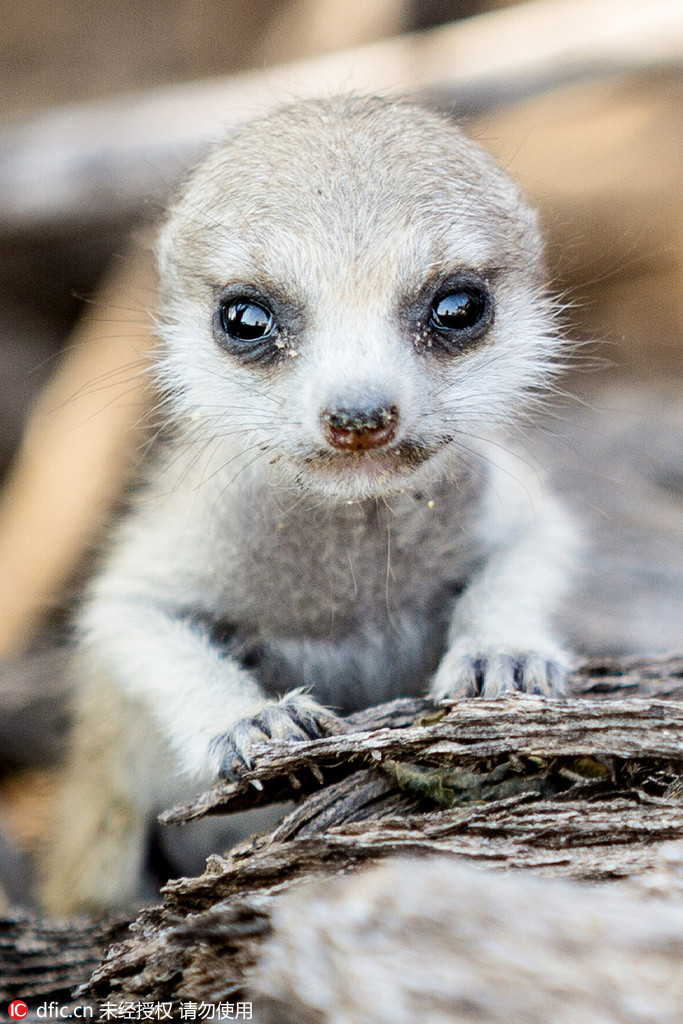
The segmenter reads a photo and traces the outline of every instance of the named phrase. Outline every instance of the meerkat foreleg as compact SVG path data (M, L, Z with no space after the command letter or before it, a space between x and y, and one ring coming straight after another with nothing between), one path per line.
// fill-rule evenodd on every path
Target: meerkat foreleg
M56 805L49 845L43 858L42 901L49 912L60 915L130 904L138 897L150 820L166 806L185 798L220 775L229 776L249 763L255 746L271 738L299 739L317 735L333 717L304 693L294 691L279 701L268 700L252 676L232 658L223 654L202 632L184 620L145 604L99 600L92 605L86 618L87 641L76 666L83 682L78 695L77 719Z
M429 694L436 699L473 696L496 697L512 690L549 695L562 695L572 659L553 635L550 620L566 585L575 545L573 527L560 508L549 502L545 509L536 513L507 543L500 546L474 577L456 604L450 621L446 652L432 680Z

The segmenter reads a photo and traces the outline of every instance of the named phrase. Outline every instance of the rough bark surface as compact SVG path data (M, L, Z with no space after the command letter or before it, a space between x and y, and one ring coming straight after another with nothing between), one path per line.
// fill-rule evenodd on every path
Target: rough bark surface
M438 883L457 920L473 908L458 909L458 900L471 886L460 877L464 863L490 869L526 869L525 875L495 881L528 888L531 907L542 893L571 892L555 900L547 929L573 928L561 908L573 900L590 919L595 893L586 883L642 879L631 912L646 919L654 905L645 889L659 886L664 864L679 857L683 830L683 656L650 660L588 662L572 679L572 700L562 701L518 694L498 701L475 700L434 707L424 701L402 700L352 716L340 734L304 743L266 745L242 780L216 788L190 805L167 812L166 822L180 822L294 796L299 802L272 833L245 842L225 856L211 857L203 876L174 880L165 887L163 905L142 912L129 935L114 944L81 991L80 999L220 1002L247 993L265 940L293 964L291 976L270 985L262 967L253 988L267 995L269 1020L332 1021L327 1011L306 1002L299 952L294 952L299 926L272 924L272 912L282 905L283 921L299 920L308 898L302 884L315 879L311 907L325 900L334 875L345 875L349 891L330 888L330 921L356 889L371 924L385 902L381 882L375 896L364 867L400 854L400 885L407 907L423 902L424 877L412 868L415 856L440 855L454 871L453 883ZM28 994L20 951L39 937L31 965L33 992L61 991L88 979L105 938L115 936L114 926L73 925L69 938L78 953L70 978L54 973L65 960L51 940L50 924L23 919L6 925L4 943L14 958L6 995ZM406 919L388 929L398 965L428 926L408 911ZM311 947L311 955L328 964L332 989L363 966L327 955L324 928ZM404 1018L383 998L364 1016L357 1002L338 1020L398 1022ZM455 1014L452 987L447 990L450 1018L424 1012L424 1020L498 1021L490 1003L472 1003L480 1009ZM670 969L670 950L683 950L683 921L664 956L656 943L647 954L663 978ZM492 933L509 959L521 938L507 926L504 894L500 921ZM680 1021L660 1004L660 1016L599 1016L590 1002L584 1020ZM451 935L443 933L444 970L472 978L478 952L467 969L447 956ZM299 992L294 1019L282 1010L292 986ZM663 885L664 895L673 900L683 887L678 879ZM530 874L571 881L573 887L547 880L541 891ZM580 966L564 980L567 991L580 984ZM628 997L629 961L624 953L623 998ZM629 956L638 957L644 937L635 936ZM461 992L464 1007L473 997L466 985ZM476 886L489 876L474 872ZM406 995L395 980L398 1001ZM444 995L433 991L434 1007ZM507 1020L517 1019L510 1003Z
M124 919L101 922L84 919L65 922L46 920L27 913L14 913L0 917L0 1000L9 1001L15 998L26 1000L59 1000L63 1006L68 1006L74 986L88 978L100 961L108 947L126 933L130 921Z
M322 784L361 767L378 769L390 778L398 763L471 768L481 773L511 758L511 772L519 765L522 790L538 784L529 780L536 759L543 777L574 770L589 780L596 774L602 778L624 766L627 771L649 770L680 758L683 735L683 708L671 703L683 699L683 655L653 659L596 659L586 663L570 680L571 701L553 700L518 694L502 700L466 700L436 707L427 700L401 699L351 715L345 721L346 731L306 743L287 744L269 741L240 781L215 787L191 803L167 811L160 819L167 824L180 824L212 813L230 813L253 805L300 797L319 790ZM581 762L581 758L601 758L601 765ZM449 802L445 794L439 803Z

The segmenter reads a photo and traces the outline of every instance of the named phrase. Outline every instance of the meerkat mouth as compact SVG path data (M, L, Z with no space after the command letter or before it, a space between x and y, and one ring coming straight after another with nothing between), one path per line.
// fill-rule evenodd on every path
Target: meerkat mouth
M386 493L404 486L414 474L444 448L448 441L444 439L438 443L426 443L422 441L406 439L380 450L356 451L332 451L328 448L320 448L308 453L299 460L302 482L304 478L316 488L337 493L351 498Z
M354 470L361 472L380 466L391 468L397 472L408 472L412 469L423 464L442 448L445 442L428 444L422 441L406 439L396 444L379 449L339 451L323 448L318 449L303 457L303 462L308 466L325 470L347 472Z

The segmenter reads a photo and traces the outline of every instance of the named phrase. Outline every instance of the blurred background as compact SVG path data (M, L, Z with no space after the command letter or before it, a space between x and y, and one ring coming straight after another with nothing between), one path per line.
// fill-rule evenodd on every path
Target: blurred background
M562 385L574 397L561 415L561 452L546 450L559 485L613 544L576 606L587 651L683 649L683 511L683 127L683 4L678 0L530 0L520 4L482 0L203 0L26 0L21 4L0 0L0 637L0 837L8 836L5 860L34 843L51 773L44 771L62 748L67 684L54 650L97 543L118 502L144 443L148 393L140 381L152 333L149 313L154 309L153 227L177 178L224 126L294 95L349 87L408 92L453 114L516 175L539 206L548 239L548 280L563 302L567 335L582 343ZM281 79L271 71L281 64L290 68Z

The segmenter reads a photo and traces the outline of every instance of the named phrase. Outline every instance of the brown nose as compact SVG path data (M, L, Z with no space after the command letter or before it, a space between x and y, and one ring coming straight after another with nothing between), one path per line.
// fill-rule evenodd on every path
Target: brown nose
M348 408L324 409L321 415L325 438L332 447L348 451L363 451L382 447L390 443L396 434L399 417L398 408L394 405L370 409Z

